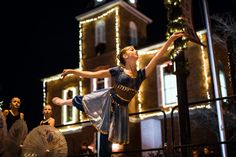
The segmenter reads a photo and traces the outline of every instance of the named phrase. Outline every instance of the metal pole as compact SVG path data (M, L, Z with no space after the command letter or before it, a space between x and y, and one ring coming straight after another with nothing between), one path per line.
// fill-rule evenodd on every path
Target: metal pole
M203 0L203 4L204 10L205 20L207 32L208 50L209 50L208 53L210 61L210 64L212 76L214 91L214 95L216 99L220 97L219 91L217 77L215 65L214 55L212 43L210 24L209 20L207 3L206 0ZM222 142L226 141L225 132L224 122L223 118L222 107L222 101L216 101L217 116L218 120L218 124L220 136L220 142ZM222 157L227 157L227 149L225 144L223 144L221 145Z

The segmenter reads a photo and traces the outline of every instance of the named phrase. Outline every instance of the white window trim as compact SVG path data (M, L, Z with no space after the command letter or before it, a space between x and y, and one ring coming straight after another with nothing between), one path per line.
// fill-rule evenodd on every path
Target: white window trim
M98 80L97 78L92 78L90 79L91 85L91 89L89 90L93 91L96 91L97 90L97 86ZM109 78L104 78L104 88L107 88L111 86L111 79Z
M226 79L225 74L223 70L219 70L219 78L220 84L221 96L223 97L227 97L228 96L227 89ZM224 89L225 93L223 91Z
M169 104L165 104L165 100L164 85L164 77L163 77L164 75L163 68L167 66L168 63L170 64L171 63L170 61L163 64L159 65L158 64L156 68L157 80L157 94L158 102L158 106L165 108L168 107L172 107L177 105L177 101L176 103Z
M61 111L62 117L62 124L64 125L76 123L78 120L78 109L77 111L76 107L73 106L72 109L72 121L68 122L67 121L67 107L68 106L64 105L62 107L62 113ZM67 93L70 89L71 90L73 94L72 97L73 99L78 93L78 87L70 87L62 91L62 97L65 101L67 94Z

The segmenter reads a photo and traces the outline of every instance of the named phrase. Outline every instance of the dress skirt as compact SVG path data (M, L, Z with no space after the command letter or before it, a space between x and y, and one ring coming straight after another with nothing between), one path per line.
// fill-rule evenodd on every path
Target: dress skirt
M109 141L121 144L125 144L129 143L129 130L128 125L129 121L128 108L128 104L117 105L117 103L112 102L116 101L112 95L114 95L112 88L105 88L107 89L103 89L95 91L89 94L84 95L83 97L79 96L79 95L74 98L73 101L74 106L75 106L81 110L79 106L82 104L84 112L86 113L90 120L90 121L95 128L100 132L104 134L108 134L108 137Z

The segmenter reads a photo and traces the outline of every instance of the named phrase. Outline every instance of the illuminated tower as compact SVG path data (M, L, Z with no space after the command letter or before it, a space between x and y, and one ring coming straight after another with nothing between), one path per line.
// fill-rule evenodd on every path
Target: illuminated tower
M129 45L133 45L138 48L144 46L146 43L147 34L146 31L147 24L152 23L151 19L150 19L140 12L134 7L132 5L136 5L135 1L129 1L133 3L131 5L123 0L115 0L117 1L112 1L99 6L92 10L78 16L76 18L79 24L79 68L85 70L94 70L111 67L119 64L116 59L116 57L121 48ZM99 88L103 88L111 85L109 78L104 80L100 79L83 79L81 83L83 88L83 95Z

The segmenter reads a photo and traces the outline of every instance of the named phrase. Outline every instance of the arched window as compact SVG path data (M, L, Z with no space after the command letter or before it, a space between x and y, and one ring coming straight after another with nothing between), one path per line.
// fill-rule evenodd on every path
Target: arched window
M129 24L129 28L130 32L129 36L130 40L129 39L129 44L136 46L138 45L138 39L137 26L136 25L132 20Z
M77 122L78 120L78 109L76 109L76 107L69 106L63 105L62 110L62 124L66 125L67 124L73 124ZM76 88L78 87L70 87L68 88L64 90L63 89L62 95L64 100L70 99L74 98L77 94L78 89Z
M97 45L102 43L106 43L105 30L105 22L104 20L100 20L96 22L95 29L95 46L97 46Z
M105 22L104 20L100 20L96 22L95 31L95 51L97 56L98 56L105 52L106 46L106 42L105 27Z

